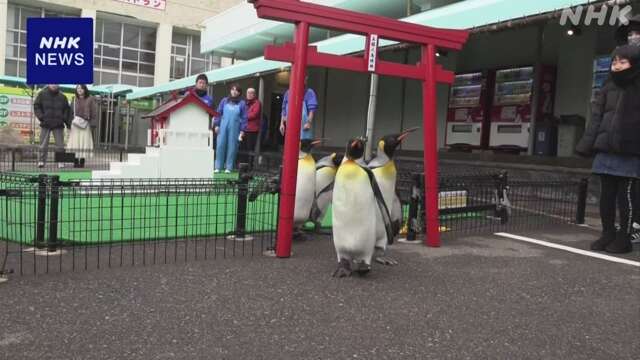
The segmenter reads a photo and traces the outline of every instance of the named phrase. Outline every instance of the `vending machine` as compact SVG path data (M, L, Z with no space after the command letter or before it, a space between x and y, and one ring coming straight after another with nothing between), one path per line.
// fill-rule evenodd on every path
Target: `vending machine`
M456 75L450 93L445 142L446 146L451 146L462 145L474 147L479 147L481 144L483 128L483 123L485 115L484 106L484 100L486 96L486 78L482 72L471 73Z
M534 84L534 68L530 66L496 71L495 90L491 112L490 147L495 148L506 147L523 150L528 149L530 133L534 130L531 127ZM540 78L538 110L538 120L544 119L544 116L553 114L555 85L555 67L543 66Z

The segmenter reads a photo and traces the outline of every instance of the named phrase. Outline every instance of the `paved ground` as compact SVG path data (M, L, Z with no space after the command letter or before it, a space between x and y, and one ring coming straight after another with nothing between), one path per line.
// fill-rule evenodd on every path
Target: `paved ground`
M332 245L327 237L295 244L295 256L286 260L255 256L146 267L110 269L89 272L17 277L0 286L0 359L638 359L640 352L640 268L493 236L451 239L440 249L430 249L414 245L394 245L393 253L401 265L390 268L376 267L367 278L331 279L335 264ZM584 248L598 233L587 229L558 227L518 234ZM640 260L639 250L625 258Z

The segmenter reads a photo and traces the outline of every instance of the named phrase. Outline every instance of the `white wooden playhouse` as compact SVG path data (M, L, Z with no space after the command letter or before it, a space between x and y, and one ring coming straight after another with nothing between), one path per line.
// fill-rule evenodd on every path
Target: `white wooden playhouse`
M129 154L126 162L110 162L110 169L106 171L93 171L92 176L95 179L132 178L209 178L213 177L214 163L213 137L209 125L211 116L218 116L216 112L199 99L193 92L189 92L183 97L175 98L162 105L143 117L151 119L151 127L148 132L146 152L142 154Z

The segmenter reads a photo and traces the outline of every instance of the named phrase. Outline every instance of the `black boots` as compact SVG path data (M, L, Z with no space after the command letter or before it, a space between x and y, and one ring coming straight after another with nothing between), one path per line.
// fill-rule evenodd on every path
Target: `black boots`
M603 232L600 238L597 240L591 243L590 249L596 251L604 251L606 247L616 239L616 233L615 231L612 231L608 232Z
M623 231L617 231L615 238L612 242L605 246L605 251L612 253L616 253L618 254L631 252L632 250L631 235Z

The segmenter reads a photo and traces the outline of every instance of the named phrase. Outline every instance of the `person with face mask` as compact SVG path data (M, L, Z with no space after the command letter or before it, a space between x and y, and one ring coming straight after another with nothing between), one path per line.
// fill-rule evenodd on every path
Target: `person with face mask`
M225 173L229 173L234 169L239 143L244 137L245 132L247 129L247 107L245 102L242 98L242 88L237 84L233 84L230 89L230 96L224 98L220 103L217 110L219 115L214 119L214 128L217 138L214 172L219 173L224 167Z
M600 213L603 229L601 238L591 244L591 249L599 251L604 250L611 253L626 253L632 251L631 235L633 231L634 213L640 209L634 208L636 193L633 188L640 179L640 119L640 109L637 105L640 101L640 46L626 45L617 48L613 53L610 76L592 105L592 119L575 151L582 155L595 154L592 170L594 174L599 175L601 180ZM616 204L619 212L619 229L616 229Z
M56 152L62 152L64 147L64 127L70 128L72 115L69 103L66 97L59 89L59 85L55 84L50 84L39 92L34 102L34 114L39 121L41 130L40 135L40 150L38 167L44 167L47 159L50 135L53 134L56 148Z

